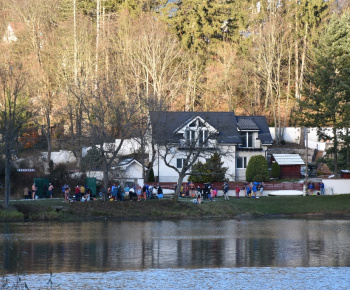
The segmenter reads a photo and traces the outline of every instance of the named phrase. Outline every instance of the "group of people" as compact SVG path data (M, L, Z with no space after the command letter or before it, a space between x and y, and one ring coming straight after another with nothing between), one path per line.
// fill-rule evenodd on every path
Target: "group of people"
M247 197L251 197L255 198L257 197L257 193L259 190L260 194L262 194L264 189L264 182L251 182L249 183L245 182L244 185L243 189L245 190L245 196Z
M120 201L124 200L124 193L122 189L121 185L118 185L114 182L112 186L108 188L108 192L109 198L111 201Z
M202 201L208 199L206 200L214 201L214 200L217 196L218 191L217 189L212 187L212 185L208 183L209 184L203 184L205 185L201 188L200 186L197 186L197 196L196 203L200 204Z
M37 198L38 188L35 182L32 185L31 190L27 187L24 188L24 198L27 199L33 199ZM45 184L43 186L43 196L46 197L52 198L53 192L54 187L53 186L50 182L49 185Z
M245 182L242 188L238 185L235 188L235 194L237 199L239 199L241 190L242 189L244 190L246 198L247 197L257 197L257 193L258 191L262 194L264 187L264 183L262 182L255 182L249 183ZM193 201L200 204L204 199L206 199L213 201L217 196L217 189L213 188L210 184L203 184L205 185L201 188L200 186L197 186L197 199ZM228 182L224 182L223 187L222 185L224 199L229 201L229 197L228 193L230 189L229 186ZM189 195L193 197L193 187L191 187L191 182L188 187L189 187Z
M157 186L147 185L149 184L145 184L141 187L142 186L137 186L136 190L137 194L137 201L145 200L150 199L154 199L163 198L163 190L159 184Z
M72 195L72 191L69 185L67 184L65 184L62 188L62 192L64 193L65 201L66 202L73 202L84 201L88 201L92 199L92 192L90 188L89 187L85 187L82 185L77 185L74 189L74 197L70 195Z
M316 191L315 184L313 182L309 182L307 186L307 195L324 195L325 193L325 186L323 182L318 183L320 191L316 193Z
M129 196L129 199L132 200L134 196L137 196L137 201L145 200L150 199L154 199L163 198L163 190L160 185L154 186L146 184L142 185L142 186L134 184L129 187L127 184L124 188L124 189L119 185L116 184L116 183L112 183L114 184L109 188L108 189L109 200L112 201L120 201L124 200L124 197Z

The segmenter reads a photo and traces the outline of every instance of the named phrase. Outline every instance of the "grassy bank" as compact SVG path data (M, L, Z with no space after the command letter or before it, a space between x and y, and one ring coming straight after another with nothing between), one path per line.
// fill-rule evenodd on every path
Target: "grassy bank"
M9 209L0 209L0 221L31 221L54 220L77 220L91 218L123 218L127 219L142 218L178 219L191 218L206 218L215 217L228 218L239 217L243 215L250 216L263 216L280 215L303 216L311 215L338 216L350 216L350 194L345 195L300 197L298 196L275 197L245 198L236 199L232 197L227 202L222 198L217 198L214 202L206 201L200 205L194 204L190 198L181 199L175 204L171 199L157 200L150 200L139 202L134 201L110 202L105 203L100 200L82 203L64 203L62 199L52 199L12 201Z

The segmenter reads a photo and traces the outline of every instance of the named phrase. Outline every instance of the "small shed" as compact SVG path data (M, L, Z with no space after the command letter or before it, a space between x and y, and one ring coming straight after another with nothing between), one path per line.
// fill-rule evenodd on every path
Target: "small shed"
M280 178L301 178L302 176L301 171L301 167L306 165L305 164L305 163L302 159L299 154L273 154L271 160L271 162L276 162L279 164L280 168Z
M350 171L348 170L342 170L340 171L341 173L341 178L346 179L350 179Z

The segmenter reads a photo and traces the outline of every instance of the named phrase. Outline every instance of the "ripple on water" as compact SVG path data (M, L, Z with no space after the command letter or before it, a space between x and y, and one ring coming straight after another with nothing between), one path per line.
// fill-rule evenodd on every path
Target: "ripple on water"
M229 268L185 269L154 269L142 271L126 271L95 273L62 273L54 275L52 279L53 285L53 289L68 289L114 289L118 288L127 289L231 289L319 289L349 289L349 283L347 278L350 273L350 268L346 267L337 268L335 267L328 268L324 267L300 268L275 268L268 267L264 268ZM29 289L45 289L49 288L48 282L51 277L47 274L32 274L21 278L27 283ZM10 287L15 278L14 276L8 276Z

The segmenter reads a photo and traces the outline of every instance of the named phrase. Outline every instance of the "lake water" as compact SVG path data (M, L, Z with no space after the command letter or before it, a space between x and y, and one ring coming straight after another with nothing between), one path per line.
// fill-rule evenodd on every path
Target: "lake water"
M0 238L3 255L0 260L9 285L14 285L18 268L27 274L20 279L26 282L30 289L44 289L49 287L50 273L53 272L52 285L60 289L113 289L117 288L178 289L192 288L197 289L247 289L251 288L268 289L302 289L307 288L348 289L350 285L347 278L350 274L350 220L266 219L237 220L233 219L214 219L208 220L156 221L122 221L114 220L61 223L56 222L34 223L0 223L1 233Z

